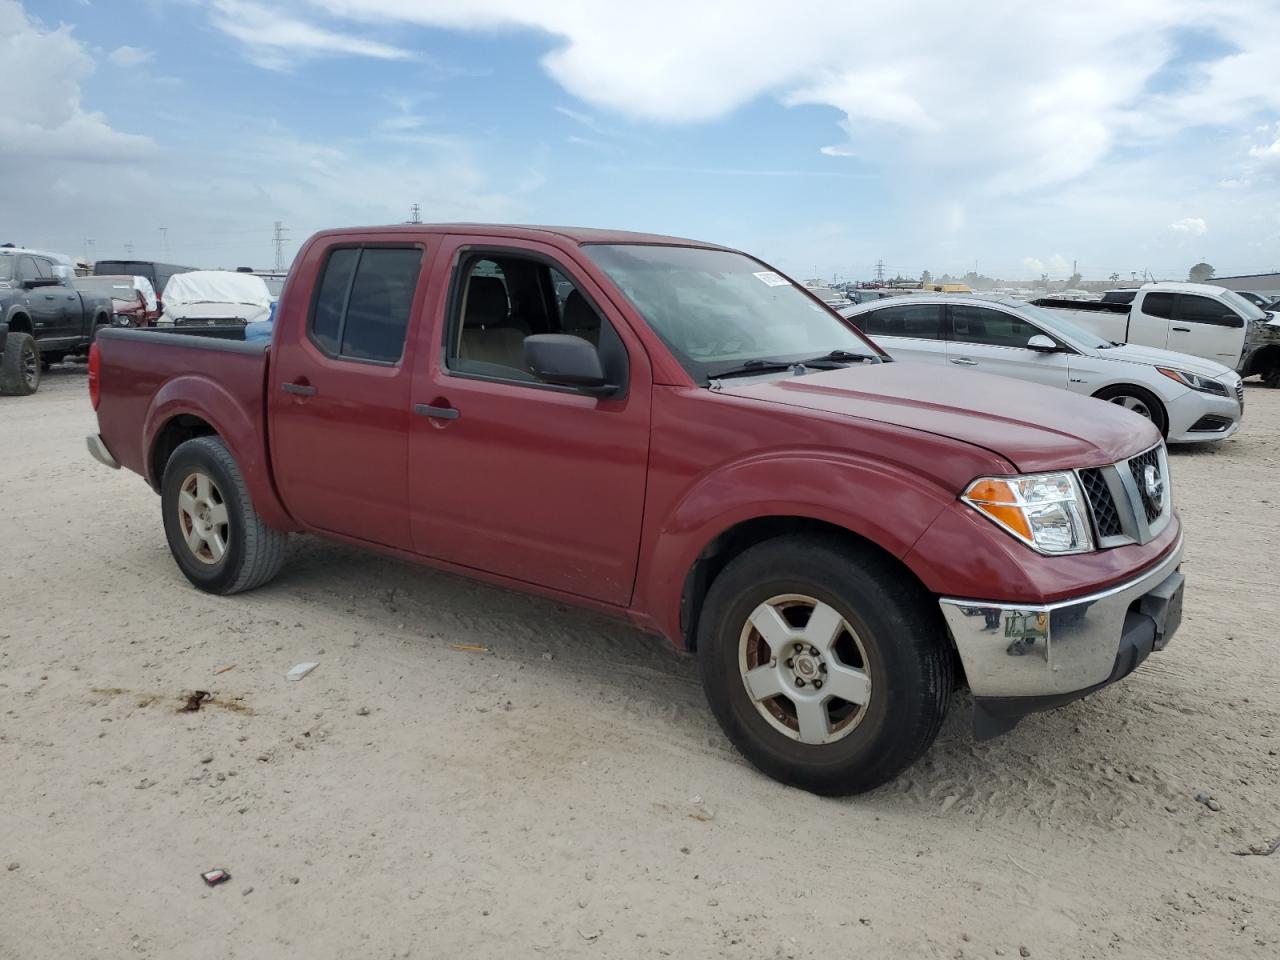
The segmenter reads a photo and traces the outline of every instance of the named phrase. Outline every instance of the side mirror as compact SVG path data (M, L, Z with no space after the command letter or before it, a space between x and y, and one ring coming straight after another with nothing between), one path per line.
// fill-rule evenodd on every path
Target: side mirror
M1031 337L1027 343L1027 347L1032 350L1039 352L1057 352L1059 348L1058 344L1051 338L1043 334L1038 334Z
M606 396L618 391L617 385L609 384L597 348L583 338L564 334L537 334L524 338L525 364L535 377L546 383L575 388L590 394Z

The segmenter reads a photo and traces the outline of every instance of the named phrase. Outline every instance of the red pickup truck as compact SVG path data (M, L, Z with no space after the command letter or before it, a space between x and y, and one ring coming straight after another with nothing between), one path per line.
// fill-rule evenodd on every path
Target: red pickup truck
M1169 640L1181 620L1182 539L1161 438L1149 422L1113 405L1011 380L896 363L803 288L745 253L683 239L585 229L447 225L322 231L304 245L281 297L270 345L121 330L103 331L90 359L90 391L101 431L87 438L93 457L138 472L162 498L164 530L177 565L197 588L224 595L263 585L280 569L288 532L308 532L614 614L696 652L710 705L729 738L758 768L785 782L828 795L861 792L891 779L929 748L957 687L971 689L978 737L1001 734L1027 713L1068 702L1122 677Z

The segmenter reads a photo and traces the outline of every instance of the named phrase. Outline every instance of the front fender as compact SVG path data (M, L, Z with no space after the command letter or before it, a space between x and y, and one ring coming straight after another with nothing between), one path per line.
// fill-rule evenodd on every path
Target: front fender
M280 530L297 530L297 524L289 515L274 488L266 447L265 422L260 410L248 408L223 386L203 374L180 375L168 381L153 396L143 422L142 449L145 453L146 479L154 489L160 490L160 477L156 476L152 455L157 440L165 426L177 416L190 415L207 422L225 443L240 469L256 510L267 525Z
M769 517L795 517L819 521L845 529L873 543L902 560L943 509L955 500L955 493L896 464L841 452L799 450L781 453L775 450L721 466L692 484L646 537L651 541L637 585L636 609L652 615L660 631L672 639L681 637L680 606L686 576L701 553L714 539L742 522Z

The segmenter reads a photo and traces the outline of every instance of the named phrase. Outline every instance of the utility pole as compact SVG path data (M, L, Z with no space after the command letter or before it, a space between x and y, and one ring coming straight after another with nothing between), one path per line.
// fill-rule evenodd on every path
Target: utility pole
M85 251L85 261L88 263L93 263L94 261L93 257L95 240L89 238L84 239Z
M168 228L165 226L160 226L159 230L162 236L162 253L167 261L169 258L169 250L167 236Z
M876 263L876 277L877 283L883 285L884 279L884 273L885 265L883 259L878 259Z
M134 249L134 245L132 241L124 243L124 248L127 256L132 256Z
M274 228L273 241L275 252L275 272L280 273L284 272L284 261L283 248L285 237L287 230L281 221L274 221Z
M408 222L412 224L418 224L422 223L419 204L415 202L411 206L411 214L410 219Z

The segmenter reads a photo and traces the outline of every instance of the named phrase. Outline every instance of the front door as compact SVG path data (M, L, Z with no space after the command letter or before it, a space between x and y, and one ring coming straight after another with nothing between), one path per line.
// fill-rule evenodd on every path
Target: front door
M306 526L410 550L407 498L407 456L412 352L405 349L411 316L419 315L431 246L437 242L417 234L400 243L380 236L377 243L343 242L309 251L299 273L314 278L315 297L286 300L277 325L267 386L271 412L270 440L276 482L293 515Z
M1046 334L1020 316L1002 310L969 304L953 304L948 307L951 320L951 331L948 346L948 362L954 366L1066 389L1069 380L1067 356L1066 352L1049 352L1030 349L1027 344L1031 337Z
M421 344L412 397L415 407L410 438L410 507L415 547L423 555L618 606L628 604L635 576L647 471L651 381L647 356L617 316L603 291L553 248L534 243L513 243L496 248L454 237L454 249L439 254L440 272L450 269L448 300L438 295L447 335ZM564 332L594 343L611 380L624 387L615 397L598 397L538 382L524 362L523 338L531 334Z
M24 289L25 306L29 313L35 339L50 346L62 345L61 341L72 336L66 316L67 312L63 304L64 290L58 286L47 285ZM18 257L18 281L49 280L53 277L46 260L28 255Z
M1173 317L1166 349L1216 361L1234 369L1238 363L1246 333L1244 318L1237 314L1230 305L1219 299L1200 295L1179 293L1176 297Z

